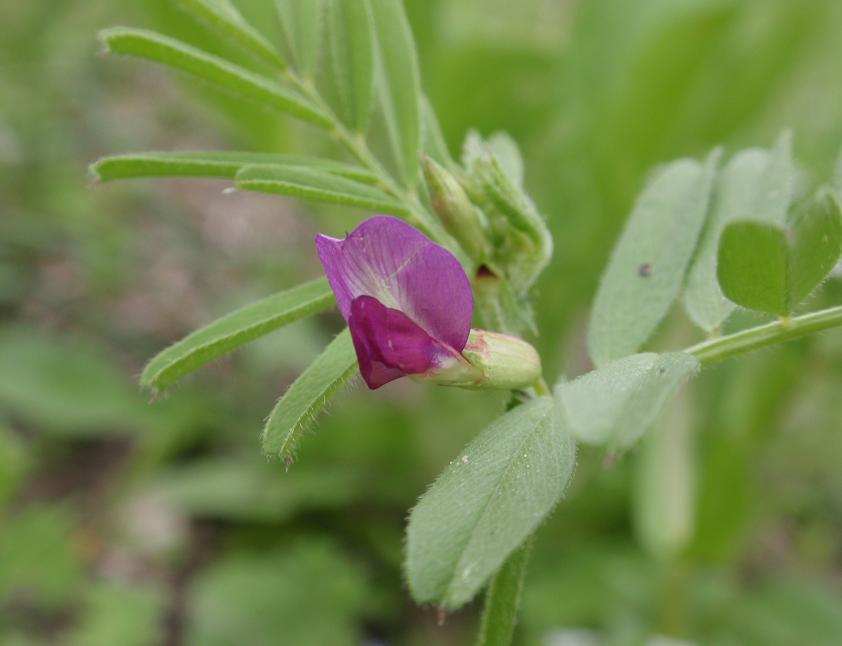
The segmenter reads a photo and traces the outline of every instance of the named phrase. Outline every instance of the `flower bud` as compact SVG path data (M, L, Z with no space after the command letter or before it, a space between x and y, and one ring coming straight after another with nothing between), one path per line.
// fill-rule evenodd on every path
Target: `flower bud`
M535 383L541 377L541 360L536 350L528 343L519 338L495 332L472 329L462 355L474 366L482 372L481 381L473 384L466 384L465 387L485 389L524 389Z
M495 158L489 155L474 160L468 179L472 199L482 207L489 220L489 227L495 240L494 260L503 267L508 278L521 290L529 289L549 261L553 247L552 237L543 218L531 200L511 179L503 170Z
M424 156L422 164L426 183L430 196L432 206L447 230L459 243L470 257L478 262L483 260L486 255L487 243L479 210L470 200L464 189L455 177L429 157Z

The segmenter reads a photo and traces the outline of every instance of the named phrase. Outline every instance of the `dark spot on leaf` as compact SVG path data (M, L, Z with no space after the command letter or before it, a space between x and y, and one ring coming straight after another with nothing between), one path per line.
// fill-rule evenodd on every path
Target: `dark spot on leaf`
M638 271L638 275L643 278L647 278L652 276L653 272L653 266L649 263L644 263L639 266Z

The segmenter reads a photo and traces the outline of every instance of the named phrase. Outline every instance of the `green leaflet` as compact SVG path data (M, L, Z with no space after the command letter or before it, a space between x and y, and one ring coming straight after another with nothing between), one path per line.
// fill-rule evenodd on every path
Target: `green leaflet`
M691 355L683 353L642 353L621 358L569 382L560 383L556 388L556 395L563 407L573 435L583 444L625 449L634 444L653 422L666 402L680 385L699 370L699 361Z
M370 171L350 164L301 156L269 153L201 151L177 152L149 152L125 154L103 158L91 165L90 172L97 181L105 182L117 180L148 177L197 177L233 179L242 168L253 165L287 167L301 167L316 168L330 174L374 185L378 180Z
M149 362L141 377L141 386L160 391L179 379L236 348L294 321L328 308L334 303L334 298L326 279L317 279L245 306L198 330L163 351Z
M599 366L637 351L651 336L671 307L684 281L684 275L692 257L707 214L719 155L718 151L711 154L704 164L688 159L679 160L662 167L655 173L637 202L605 270L594 304L588 334L588 347L594 363Z
M496 132L491 135L486 142L487 147L497 161L502 169L516 187L522 190L524 182L524 163L518 145L512 137L504 132Z
M720 241L718 259L718 278L724 294L737 304L750 309L786 316L808 297L834 267L842 254L842 210L836 197L831 192L824 192L806 206L792 224L790 232L781 225L749 220L734 221L725 228Z
M343 178L316 168L303 168L255 165L247 166L237 173L235 181L238 189L279 194L317 202L337 204L404 216L408 214L407 208L376 188Z
M287 113L324 128L329 128L333 125L330 119L303 97L269 79L177 40L146 30L116 27L100 31L100 37L107 50L113 53L141 58L181 70L234 94L280 111Z
M543 396L516 408L496 420L464 449L439 477L412 511L408 525L406 571L411 592L416 601L453 609L466 604L547 516L563 495L575 463L575 445L552 398Z
M330 398L357 373L357 360L349 329L345 328L327 347L324 351L296 380L276 404L263 430L263 450L267 455L279 457L288 465L293 461L300 439L310 427L319 413L325 409Z
M508 133L501 131L495 132L485 140L477 130L470 129L463 143L461 162L469 172L475 164L490 156L494 158L501 169L517 189L522 190L524 179L524 163L518 145Z
M429 157L448 170L453 170L456 165L450 153L434 109L427 96L425 94L422 98L422 136L423 150Z
M323 0L275 0L277 10L283 30L284 37L296 63L297 68L305 78L313 79L318 71L320 53L322 46L322 35L324 24L324 5Z
M730 222L740 219L753 219L776 224L784 224L796 189L797 170L791 158L791 135L785 132L772 150L752 149L742 151L735 155L721 171L717 180L710 216L693 263L689 271L684 300L685 307L692 320L700 327L709 332L719 328L736 307L722 294L716 274L719 240L723 230Z
M395 162L403 183L407 186L414 187L419 179L419 153L421 146L421 102L420 77L416 50L412 33L404 8L402 0L370 0L372 12L376 46L375 51L377 66L377 86L380 109L384 119Z
M374 57L371 8L368 0L328 0L327 24L328 28L331 69L336 86L339 103L340 113L344 122L358 133L364 133L367 127L372 108L374 96Z
M283 59L270 42L259 32L247 22L233 4L227 0L177 0L182 6L220 35L230 40L258 59L285 70L286 65Z
M769 223L744 220L731 223L723 232L718 251L718 279L724 294L734 302L747 308L784 315L789 312L788 267L788 247L784 229Z

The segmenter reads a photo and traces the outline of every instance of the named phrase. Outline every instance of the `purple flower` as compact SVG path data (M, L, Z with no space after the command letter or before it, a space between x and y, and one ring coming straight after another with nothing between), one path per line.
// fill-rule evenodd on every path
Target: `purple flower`
M430 240L411 226L393 217L375 216L363 222L342 241L319 234L316 238L317 251L340 310L349 325L363 378L372 390L405 375L415 375L453 383L469 382L483 376L461 355L470 334L473 311L473 296L469 279L453 254Z

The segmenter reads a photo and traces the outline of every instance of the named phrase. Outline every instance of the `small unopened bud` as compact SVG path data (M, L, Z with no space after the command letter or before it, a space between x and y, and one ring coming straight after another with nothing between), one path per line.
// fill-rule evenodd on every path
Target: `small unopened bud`
M541 376L541 360L533 346L519 338L495 332L472 329L462 354L470 363L482 372L482 380L466 387L493 389L524 389L535 383Z
M479 210L471 201L461 184L455 177L429 157L424 156L423 161L423 170L433 209L439 217L447 230L459 243L470 257L480 263L486 256L487 242Z
M494 260L504 267L506 275L522 290L529 288L547 264L552 254L553 242L545 221L530 198L520 189L502 169L498 161L489 155L474 161L468 181L472 189L471 196L483 209L489 220L489 226L497 240L494 255Z

